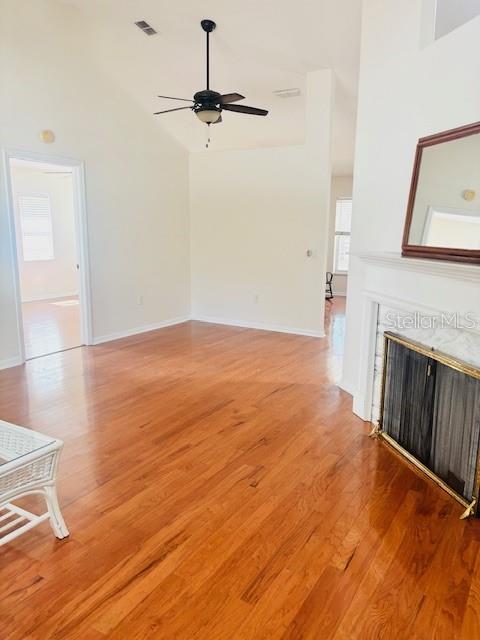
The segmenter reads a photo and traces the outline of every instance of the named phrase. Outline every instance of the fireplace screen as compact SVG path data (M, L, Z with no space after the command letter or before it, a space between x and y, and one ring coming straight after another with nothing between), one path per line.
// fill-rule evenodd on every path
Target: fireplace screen
M467 509L464 516L476 513L478 494L478 478L477 474L480 425L480 371L462 362L391 333L385 333L385 348L381 415L379 427L376 432L462 503Z

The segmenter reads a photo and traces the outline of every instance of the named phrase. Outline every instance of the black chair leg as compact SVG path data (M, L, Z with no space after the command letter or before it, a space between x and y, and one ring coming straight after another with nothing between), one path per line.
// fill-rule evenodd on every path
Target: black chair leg
M325 299L330 300L334 298L332 286L333 275L331 272L327 272L326 276L325 291Z

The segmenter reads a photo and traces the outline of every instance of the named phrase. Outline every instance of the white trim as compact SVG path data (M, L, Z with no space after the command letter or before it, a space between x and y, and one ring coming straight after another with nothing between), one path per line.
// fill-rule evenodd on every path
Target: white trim
M10 155L3 149L1 155L2 171L4 179L5 191L4 195L7 213L7 228L9 236L10 252L10 256L13 267L14 279L13 277L14 300L17 323L17 340L18 356L5 361L20 360L14 364L7 364L4 368L21 364L25 362L25 346L22 314L20 281L18 252L15 227L15 218L12 185L10 167Z
M16 356L11 358L0 360L0 370L9 368L21 365L25 362L22 360L21 356Z
M355 389L355 385L350 382L350 381L345 379L342 377L338 384L339 388L341 389L353 397L356 393Z
M81 331L83 343L87 346L93 344L92 296L91 291L90 265L89 252L87 207L86 198L85 164L81 162L76 165L72 165L72 173L74 196L75 236L78 264L80 265L79 280L79 293L81 317Z
M325 338L325 333L321 331L303 329L278 325L273 325L265 323L247 322L215 317L199 315L194 315L191 319L195 321L244 328L291 334L299 335L318 338Z
M378 299L372 298L364 292L364 297L362 319L362 327L360 343L362 346L359 359L359 379L357 385L357 389L354 395L352 411L363 420L370 421L373 401L374 368L375 364L375 352L378 322L378 315L380 305Z
M123 331L116 332L111 334L95 337L92 344L97 345L116 340L160 329L167 327L185 323L192 319L188 316L180 317L169 319L148 325L137 327Z
M18 259L19 255L16 240L13 196L10 165L10 160L15 159L71 167L73 188L75 229L75 238L78 263L80 267L78 275L81 316L81 334L82 344L87 345L92 344L92 325L90 267L88 252L88 232L86 202L85 171L84 164L81 160L34 152L10 149L2 149L2 157L3 171L6 190L5 195L7 206L8 229L10 236L12 258L14 265L14 294L17 318L18 351L22 362L25 362L25 346L24 342L21 292Z
M461 263L402 257L400 253L375 252L367 253L353 254L364 262L368 264L378 265L399 270L410 271L417 273L425 273L443 278L447 277L470 282L480 282L480 265L474 265Z
M352 412L358 417L366 422L371 421L371 407L368 406L368 403L365 397L361 392L357 390L357 392L353 394L352 408Z
M408 299L391 296L371 290L364 290L362 294L363 302L361 349L359 360L359 378L356 389L353 393L354 398L353 405L353 412L364 420L370 421L373 403L373 391L375 359L375 354L378 326L378 315L380 306L385 306L409 313L418 313L426 316L441 313L438 308L430 307ZM476 328L465 328L463 331L479 335L480 330ZM448 308L443 311L448 312Z
M73 298L79 296L78 291L73 292L67 292L59 293L44 295L32 296L28 298L22 299L22 303L26 303L43 301L47 301L64 298Z

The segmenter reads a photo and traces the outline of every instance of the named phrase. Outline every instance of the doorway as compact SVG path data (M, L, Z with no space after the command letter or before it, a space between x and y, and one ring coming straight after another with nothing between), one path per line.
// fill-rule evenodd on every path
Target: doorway
M6 159L8 178L12 244L16 261L17 315L23 361L89 344L89 303L85 255L86 247L86 234L82 195L83 191L82 167L79 163L52 161L9 155Z
M346 301L350 255L350 239L352 220L352 202L353 176L333 176L331 184L329 227L327 250L327 280L330 284L325 291L325 320L326 332L329 337L333 358L336 368L336 377L339 382L342 376L346 315Z

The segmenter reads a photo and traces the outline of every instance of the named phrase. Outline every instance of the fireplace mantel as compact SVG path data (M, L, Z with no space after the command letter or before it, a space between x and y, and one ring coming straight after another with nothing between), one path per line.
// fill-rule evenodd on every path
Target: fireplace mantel
M451 262L446 262L423 259L410 258L402 257L400 253L390 252L370 252L353 254L367 264L399 270L408 271L418 273L423 273L444 278L450 278L463 281L480 283L480 266Z
M400 254L391 252L365 252L355 254L358 261L362 262L365 270L361 295L363 299L363 308L359 319L361 326L358 369L360 373L355 385L341 385L354 396L353 411L363 419L370 421L374 416L371 411L379 403L373 399L378 395L378 372L376 368L376 352L377 334L383 330L382 314L389 310L403 314L433 318L445 314L459 320L458 325L446 325L438 330L433 326L427 329L422 325L406 332L396 331L429 347L444 351L450 355L467 361L480 368L480 326L468 326L464 321L473 314L478 317L480 297L480 266L412 258L403 258ZM386 330L395 330L387 325Z

